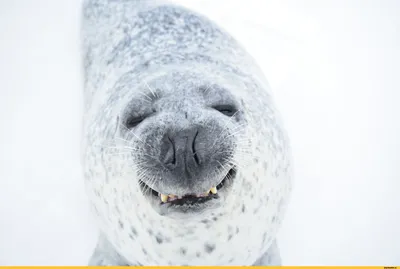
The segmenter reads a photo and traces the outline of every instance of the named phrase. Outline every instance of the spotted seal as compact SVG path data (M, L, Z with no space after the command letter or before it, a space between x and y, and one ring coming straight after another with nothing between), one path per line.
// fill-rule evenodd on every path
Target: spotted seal
M292 167L289 142L262 71L235 39L207 18L183 7L165 1L135 0L85 0L83 6L82 32L84 61L84 101L85 109L82 146L85 183L90 202L101 232L98 243L90 260L89 265L263 265L280 264L280 257L275 238L286 208L290 194L292 178Z

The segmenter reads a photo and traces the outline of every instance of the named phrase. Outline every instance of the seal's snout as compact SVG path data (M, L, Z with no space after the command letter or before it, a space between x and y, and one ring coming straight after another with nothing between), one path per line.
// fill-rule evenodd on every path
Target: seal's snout
M195 128L181 130L174 133L170 132L164 135L161 146L161 153L160 160L168 170L178 178L190 180L196 177L202 168L204 161L201 161L201 152L196 151L201 143L199 136L199 130Z
M232 180L235 175L235 170L234 165L229 161L232 159L234 150L232 139L227 138L222 140L218 139L219 135L224 135L224 129L218 123L212 122L208 124L193 124L189 127L168 128L162 135L159 141L157 155L153 156L158 158L154 173L157 179L152 186L152 194L161 198L162 203L171 202L175 202L175 204L191 202L197 204L213 199L218 198L219 190L224 187L227 180ZM154 159L148 157L146 163L154 163ZM158 145L149 141L147 140L147 144ZM142 185L147 186L147 182L141 182ZM156 130L155 135L161 132ZM230 133L225 133L226 137Z

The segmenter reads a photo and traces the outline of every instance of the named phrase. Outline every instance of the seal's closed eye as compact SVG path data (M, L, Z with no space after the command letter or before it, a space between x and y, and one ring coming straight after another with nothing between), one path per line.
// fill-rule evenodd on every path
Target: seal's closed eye
M127 106L122 116L123 120L124 123L127 129L132 129L136 127L145 120L149 117L155 114L156 112L155 108L148 105L147 104L147 103L142 100L139 100L133 99Z
M214 109L227 116L232 116L238 111L236 107L232 105L217 105L212 107L214 108Z
M146 119L146 116L131 116L130 118L129 116L126 122L126 127L129 129L131 129L139 125L142 121Z

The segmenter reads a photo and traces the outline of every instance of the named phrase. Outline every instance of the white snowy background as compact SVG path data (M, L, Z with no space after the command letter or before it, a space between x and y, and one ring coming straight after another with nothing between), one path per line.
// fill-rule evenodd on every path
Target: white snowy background
M302 1L230 0L178 0L182 3L212 18L234 35L258 61L268 77L291 139L296 168L295 185L290 207L279 235L282 258L285 265L400 265L400 107L400 1L378 0L306 0ZM78 36L80 8L80 0L0 0L0 265L85 265L95 244L97 231L89 213L79 162L79 151L81 116L81 79Z

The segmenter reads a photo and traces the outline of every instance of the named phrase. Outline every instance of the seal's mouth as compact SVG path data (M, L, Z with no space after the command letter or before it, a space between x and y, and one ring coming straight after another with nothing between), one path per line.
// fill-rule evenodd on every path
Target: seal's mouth
M143 194L147 193L148 194L151 190L151 196L154 198L160 199L160 204L182 205L199 204L204 203L212 199L218 199L218 192L223 190L227 184L227 182L232 180L236 175L236 171L235 167L232 167L220 183L216 186L209 189L206 193L196 194L188 194L181 196L176 195L172 194L165 194L158 192L150 187L145 183L143 181L139 181Z

